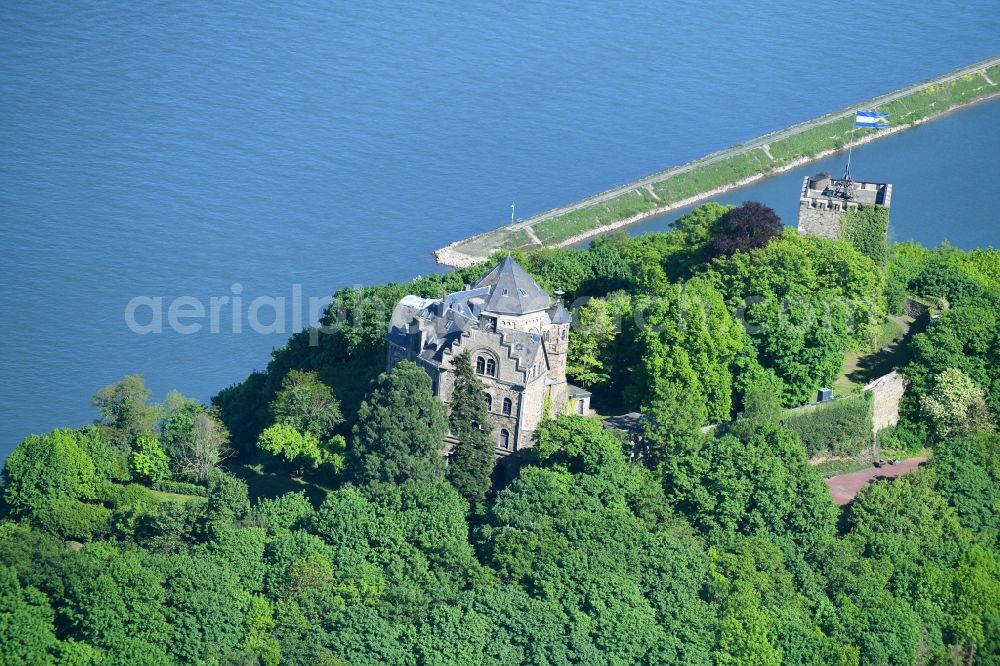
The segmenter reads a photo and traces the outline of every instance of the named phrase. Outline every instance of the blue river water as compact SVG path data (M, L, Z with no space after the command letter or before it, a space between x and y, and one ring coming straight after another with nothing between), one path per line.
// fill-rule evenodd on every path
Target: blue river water
M131 3L106 1L10 0L0 4L0 314L3 342L0 352L0 458L27 434L93 420L90 395L127 373L142 372L158 400L172 387L203 400L265 362L299 322L309 322L309 302L345 285L401 280L435 270L431 249L503 223L515 201L519 218L1000 52L1000 16L994 0L907 2L903 0L825 10L798 2L752 3L737 0L513 5L492 2L410 3L197 2ZM893 223L897 233L933 244L945 238L963 246L1000 243L991 194L997 190L999 105L990 102L856 152L858 176L894 182ZM728 196L764 199L790 220L801 174L793 172ZM260 298L285 299L286 309L268 333L252 331L247 310ZM182 314L206 310L197 333L166 325L171 304ZM136 333L152 328L155 303L161 303L163 333ZM275 318L274 305L257 308L265 324ZM126 324L130 301L139 327Z
M946 115L935 120L856 148L852 157L852 174L857 180L893 183L890 213L890 239L900 242L913 240L930 247L946 242L965 249L977 247L1000 247L1000 225L988 202L1000 179L1000 99L994 99ZM823 171L839 176L843 174L846 164L846 152L828 157L710 198L725 204L737 205L747 200L761 201L772 207L786 224L797 225L799 193L804 177ZM635 234L668 229L669 223L692 210L688 207L630 226L627 232Z

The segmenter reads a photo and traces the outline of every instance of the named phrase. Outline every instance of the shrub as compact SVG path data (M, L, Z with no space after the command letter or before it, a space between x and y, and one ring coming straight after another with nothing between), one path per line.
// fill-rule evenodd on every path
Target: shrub
M905 420L901 420L897 425L888 427L880 431L877 435L877 441L880 447L885 450L896 450L910 452L914 452L926 445L929 437L928 429L926 425Z
M204 497L208 497L208 488L200 485L178 481L163 480L151 483L150 487L158 491L182 494L194 495Z
M133 483L125 486L117 485L111 485L105 493L103 499L115 509L127 509L140 510L153 505L157 503L156 498L150 493L148 489L138 484Z
M872 442L872 402L869 393L857 396L843 399L819 406L812 410L794 414L784 419L784 426L799 434L808 455L812 456L822 452L829 452L834 455L857 455Z
M62 498L35 512L32 520L39 528L68 540L88 541L106 534L109 528L112 511L99 504L91 504L68 498Z
M131 480L131 475L129 467L129 457L127 452L117 449L103 437L99 428L94 425L88 425L76 431L79 443L84 447L90 456L98 476L112 482L126 482Z
M131 468L136 477L153 481L158 481L169 477L168 459L157 438L148 434L140 435L136 440L131 459Z
M275 498L260 500L253 509L254 513L271 532L286 529L290 530L299 527L313 515L313 508L306 497L305 493L300 491L286 493Z
M964 271L960 263L948 256L934 258L914 279L913 288L920 295L947 299L951 305L961 304L982 296L984 291L982 285Z

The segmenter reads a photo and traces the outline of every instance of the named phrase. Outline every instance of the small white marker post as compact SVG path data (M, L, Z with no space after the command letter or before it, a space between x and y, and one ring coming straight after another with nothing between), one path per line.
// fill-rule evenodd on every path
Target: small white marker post
M515 203L511 203L511 226L513 226L515 222Z

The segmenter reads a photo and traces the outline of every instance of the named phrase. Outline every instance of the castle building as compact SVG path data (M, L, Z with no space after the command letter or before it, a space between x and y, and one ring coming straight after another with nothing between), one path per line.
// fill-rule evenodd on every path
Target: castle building
M800 198L798 233L828 238L839 238L841 229L841 215L845 212L866 205L874 205L890 208L892 185L887 183L855 181L848 178L835 179L825 172L813 176L804 178Z
M409 295L400 300L393 312L387 337L387 369L391 369L402 360L413 361L426 370L432 379L434 393L447 404L451 399L455 379L454 360L464 350L469 350L474 370L482 382L490 417L496 455L502 457L532 445L532 434L548 411L552 416L565 412L590 413L590 393L566 383L566 372L571 316L561 301L554 301L514 259L508 256L481 279L466 289L435 300Z

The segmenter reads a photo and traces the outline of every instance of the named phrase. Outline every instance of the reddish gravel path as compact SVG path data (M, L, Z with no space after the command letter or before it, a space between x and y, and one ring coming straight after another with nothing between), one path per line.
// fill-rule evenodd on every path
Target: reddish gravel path
M926 455L903 460L897 465L885 465L880 468L871 468L847 474L832 477L825 480L829 488L831 496L838 505L845 505L851 502L859 491L873 481L879 479L897 477L918 468L927 459Z

